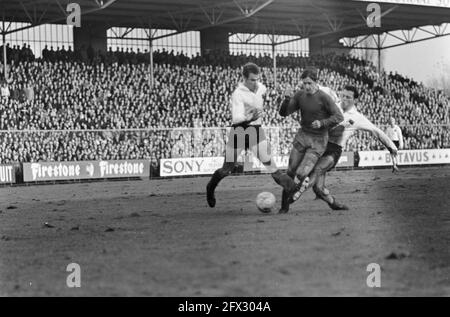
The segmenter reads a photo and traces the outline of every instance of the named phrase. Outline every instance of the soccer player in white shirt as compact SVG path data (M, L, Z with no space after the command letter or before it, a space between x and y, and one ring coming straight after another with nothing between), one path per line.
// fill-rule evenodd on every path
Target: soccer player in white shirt
M399 149L403 149L403 143L404 145L402 131L398 125L396 125L396 122L394 118L390 118L390 126L387 128L386 133L390 140L392 140L397 147Z
M250 149L272 174L275 181L284 188L289 188L292 181L288 175L282 173L277 167L270 153L270 149L264 132L261 126L264 102L263 97L267 90L265 86L259 82L260 70L258 66L252 63L249 63L243 66L243 80L234 91L231 98L232 124L226 146L226 151L225 160L223 166L215 172L207 185L207 199L208 205L212 208L216 206L215 189L221 180L232 173L237 166L237 159L239 154L244 150Z
M359 130L371 132L374 136L378 138L389 151L393 157L396 157L398 151L397 147L385 133L376 126L355 108L355 101L359 96L357 89L353 86L346 86L343 91L341 105L344 112L344 121L334 128L329 131L329 140L326 151L315 166L313 171L303 184L302 188L294 196L294 201L300 198L301 194L308 188L312 187L318 198L323 200L334 210L347 210L348 207L336 201L336 200L325 187L325 174L336 166L342 153L342 150L348 139L352 136Z

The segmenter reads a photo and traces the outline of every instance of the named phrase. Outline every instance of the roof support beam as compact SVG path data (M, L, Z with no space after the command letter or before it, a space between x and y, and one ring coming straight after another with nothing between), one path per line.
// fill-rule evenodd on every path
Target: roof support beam
M324 36L337 34L346 31L359 28L359 27L366 26L366 21L364 21L364 23L352 25L347 27L344 27L337 31L323 32L317 33L310 36L308 38L324 37ZM389 14L399 7L397 4L396 6L394 6L382 13L381 18ZM279 44L284 44L292 42L297 40L288 40L278 43Z
M32 18L28 11L28 10L22 0L19 0L22 7L25 13L30 20L30 25L7 31L2 33L6 35L17 32L26 30L44 24L51 24L61 22L67 20L67 13L61 6L58 0L56 0L60 7L64 12L63 16L46 21L42 21L44 16L47 11L48 7L44 11L39 20ZM100 6L95 7L95 8L80 12L83 16L89 14L105 9L118 0L105 0L104 4ZM33 6L37 6L40 2L38 1L32 3ZM48 6L48 1L47 4Z
M264 2L260 5L235 17L226 19L222 19L223 13L216 14L210 15L205 12L207 9L211 10L217 9L217 6L213 6L205 7L199 6L200 10L202 10L208 19L208 23L190 28L188 29L191 31L198 31L206 29L215 26L224 25L230 23L235 22L253 17L257 13L275 1L276 0L264 0ZM186 30L177 30L177 31L167 34L156 37L152 39L155 40L168 37L186 32ZM234 3L237 3L243 0L235 0ZM256 4L259 4L260 0L256 0ZM178 12L177 14L179 14L184 12ZM241 6L238 7L241 8ZM186 14L186 12L183 13Z
M368 47L365 44L364 47L358 46L368 37L366 36L361 39L361 37L350 39L343 39L344 45L352 49L380 49L380 50L397 47L409 44L420 42L437 38L450 35L450 31L446 32L449 23L441 25L432 27L435 32L427 30L423 27L418 27L411 30L399 30L402 36L397 35L393 33L395 31L391 31L380 34L379 41L373 34L374 43L376 47ZM389 37L391 40L395 40L398 42L393 44L385 45L386 41ZM419 34L422 35L426 35L426 37L418 38Z

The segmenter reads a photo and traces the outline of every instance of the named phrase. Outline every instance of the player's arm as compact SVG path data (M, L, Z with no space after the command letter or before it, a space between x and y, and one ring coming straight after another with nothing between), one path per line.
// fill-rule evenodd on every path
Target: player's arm
M400 127L396 127L398 128L399 141L399 145L400 149L403 149L404 147L404 143L402 131Z
M286 117L295 112L299 110L299 97L301 93L302 92L297 92L294 96L292 89L288 88L284 94L284 99L279 110L279 112L280 116L285 117Z
M362 130L367 131L371 133L388 149L390 153L394 155L396 154L398 150L397 148L391 139L380 129L374 125L371 121L361 114L358 119L356 123L356 128Z
M330 96L325 93L324 94L324 99L323 101L325 106L330 114L330 117L326 118L327 119L320 120L321 127L329 128L339 124L340 123L344 121L344 117L342 112Z

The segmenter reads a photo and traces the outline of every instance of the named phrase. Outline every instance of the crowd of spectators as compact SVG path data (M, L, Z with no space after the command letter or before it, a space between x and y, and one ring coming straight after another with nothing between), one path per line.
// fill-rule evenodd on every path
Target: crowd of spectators
M262 81L268 88L265 105L264 125L274 127L273 150L286 155L298 127L298 115L283 119L277 112L285 85L298 86L301 73L306 66L315 65L320 69L319 83L338 91L348 84L354 85L362 92L356 107L377 125L386 126L390 117L394 117L402 128L407 149L450 148L449 98L443 92L429 88L396 74L378 74L370 63L346 56L330 55L309 57L300 55L280 56L278 60L277 85L275 83L271 57L267 55L251 56L218 52L190 57L165 50L155 52L154 84L151 90L148 62L149 53L130 50L109 50L105 55L89 50L81 52L62 49L45 48L41 59L36 60L26 45L21 49L14 47L8 81L1 82L0 118L0 163L37 161L119 159L151 159L156 162L161 158L199 156L220 156L223 152L227 126L230 122L229 98L240 78L240 65L252 61L262 66ZM348 142L347 150L376 150L382 148L381 144L362 132ZM87 132L82 130L101 130Z

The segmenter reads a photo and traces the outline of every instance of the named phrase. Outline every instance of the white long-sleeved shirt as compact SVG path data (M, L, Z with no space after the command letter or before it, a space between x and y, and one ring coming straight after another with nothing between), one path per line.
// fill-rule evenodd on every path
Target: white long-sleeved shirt
M395 150L397 149L394 143L389 139L387 135L377 127L354 107L344 112L344 121L335 128L330 130L329 135L329 142L337 144L343 147L345 146L349 138L355 134L359 130L367 131L378 136L380 140L385 146Z
M323 91L329 95L343 113L344 117L344 121L334 128L329 131L329 142L340 145L342 147L344 147L349 139L351 137L359 130L367 131L378 136L384 145L393 149L397 150L396 146L387 135L377 127L354 107L346 111L343 110L341 101L337 94L331 88L319 85L319 89Z
M341 111L342 109L341 100L338 96L336 92L330 88L325 86L318 85L319 89L328 94L332 99L338 107Z
M238 124L249 121L252 117L249 112L255 109L259 110L263 110L263 105L264 101L263 97L268 89L262 84L258 82L258 88L256 93L251 91L242 83L240 83L233 93L231 99L232 124ZM257 119L249 124L253 125L262 125L262 118Z
M389 138L393 141L399 141L400 145L401 144L403 143L403 139L402 132L399 126L398 125L394 125L394 127L389 126L386 130L386 133Z

